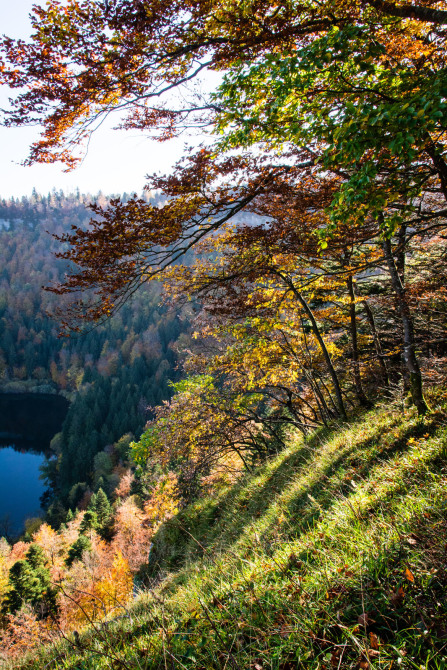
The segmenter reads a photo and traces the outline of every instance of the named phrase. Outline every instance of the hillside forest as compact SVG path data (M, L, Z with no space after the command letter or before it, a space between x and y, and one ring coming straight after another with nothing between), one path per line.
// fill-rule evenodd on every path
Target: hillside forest
M2 260L0 291L0 392L46 392L64 394L71 402L61 432L52 441L53 457L47 461L43 475L48 487L43 501L47 518L56 527L65 520L68 510L87 504L90 495L101 486L108 496L120 481L116 471L126 462L128 442L140 435L153 408L171 395L169 382L178 376L179 351L188 341L188 318L179 312L170 311L161 304L160 287L153 282L105 326L92 329L82 337L60 338L60 325L54 315L56 308L54 296L42 290L45 285L63 278L67 263L54 257L58 244L53 236L65 234L73 225L86 226L90 217L88 206L94 199L78 193L70 196L54 192L45 197L35 193L29 198L0 202L0 252ZM105 197L100 195L94 201L106 202Z
M97 121L116 111L121 129L140 130L161 142L189 133L196 143L167 175L148 175L146 194L94 201L90 219L57 231L57 257L69 270L52 275L45 298L55 307L68 340L40 350L32 321L22 323L33 345L17 350L18 331L12 336L4 366L28 378L39 378L78 391L61 435L56 439L57 467L46 474L56 497L47 519L20 542L2 548L4 659L16 658L34 646L53 643L52 667L189 668L321 669L434 668L445 648L445 561L435 528L445 534L445 442L447 226L447 11L443 2L419 0L410 3L375 0L284 2L142 1L53 0L33 10L33 35L27 43L4 38L0 51L0 78L15 94L2 123L12 126L40 122L44 131L31 147L27 163L60 162L74 171ZM130 439L119 410L128 399L135 418ZM157 406L144 418L134 407L138 397ZM418 578L409 564L411 551L418 552ZM105 618L120 636L116 649ZM32 225L29 232L40 239L40 225ZM258 485L273 498L260 500ZM92 405L96 418L81 418ZM142 591L133 610L131 603L137 589Z

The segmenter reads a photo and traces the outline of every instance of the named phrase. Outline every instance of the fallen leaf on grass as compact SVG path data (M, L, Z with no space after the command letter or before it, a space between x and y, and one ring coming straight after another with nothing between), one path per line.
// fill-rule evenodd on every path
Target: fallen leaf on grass
M415 580L414 577L413 573L407 568L406 568L404 573L406 578L411 582L414 583Z
M405 597L405 592L403 588L401 587L400 586L397 592L392 592L390 596L391 603L395 606L399 606L402 604Z
M371 650L378 650L379 648L379 643L377 635L373 632L370 632L369 636L370 638L370 642Z

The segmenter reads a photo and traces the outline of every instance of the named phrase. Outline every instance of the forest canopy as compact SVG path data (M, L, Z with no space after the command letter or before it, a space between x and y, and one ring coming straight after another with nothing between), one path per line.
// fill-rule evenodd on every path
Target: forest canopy
M64 395L71 402L61 430L51 441L52 456L42 467L42 477L48 486L42 501L48 520L56 527L64 520L69 507L76 508L85 494L102 488L110 496L119 481L118 475L127 456L129 442L139 437L152 414L150 409L168 399L172 393L170 382L179 378L182 350L190 344L188 310L173 312L160 303L161 286L156 282L149 283L122 310L106 323L90 329L79 337L59 337L59 324L51 315L64 308L64 299L41 289L51 281L62 281L68 268L68 262L54 258L59 245L54 236L63 235L75 225L85 229L91 214L87 206L93 202L106 204L110 199L100 193L95 196L76 193L69 195L54 190L45 197L34 191L30 197L0 201L0 255L2 262L0 277L0 396L4 401L0 413L8 413L8 393L39 393L41 413L48 393ZM43 435L41 423L33 420L32 436L47 449L53 434ZM23 414L19 414L5 425L6 417L2 415L2 431L15 430L15 421L22 429ZM157 203L157 195L146 193L145 197ZM53 432L59 429L57 419L53 424ZM0 534L10 535L4 529Z

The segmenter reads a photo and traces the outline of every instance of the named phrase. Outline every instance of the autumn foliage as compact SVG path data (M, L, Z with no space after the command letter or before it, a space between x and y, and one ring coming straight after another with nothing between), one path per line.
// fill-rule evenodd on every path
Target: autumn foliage
M186 378L173 385L174 396L156 409L156 416L132 448L144 497L143 505L130 496L131 474L124 475L118 488L114 539L106 546L94 528L95 519L85 512L83 533L90 523L91 554L60 577L68 594L74 583L84 584L91 600L69 596L91 617L113 609L114 598L127 591L129 573L148 560L151 534L161 522L226 474L249 470L282 448L290 428L306 434L321 426L345 422L357 408L370 406L379 395L403 397L421 416L429 412L423 385L445 380L446 364L447 91L446 10L441 2L422 0L413 3L367 0L308 2L183 2L111 0L105 3L50 0L46 8L34 8L32 41L2 40L0 76L17 94L3 120L9 126L41 121L44 134L32 145L28 163L61 161L72 169L98 122L119 109L121 127L142 130L163 141L187 131L209 130L208 144L188 152L169 175L149 177L147 187L164 195L157 205L140 196L92 206L94 217L88 229L77 227L57 239L66 245L58 256L75 264L75 271L49 289L58 295L79 296L65 312L64 327L79 329L83 322L107 319L148 280L162 280L167 301L190 303L195 313L196 340L185 363ZM49 562L57 555L58 540L41 531ZM213 92L199 78L208 70L220 79ZM64 600L64 619L74 626L69 600ZM118 591L109 592L114 574Z
M126 470L117 489L117 497L113 512L113 539L104 542L99 533L100 527L94 528L84 522L89 510L76 513L71 520L56 530L44 522L32 536L32 544L20 541L11 546L3 539L0 545L0 600L2 615L0 638L2 645L0 658L4 660L18 657L35 647L52 642L73 632L123 614L133 598L135 576L142 565L147 563L151 540L158 527L177 511L174 487L175 480L171 477L154 480L152 493L145 502L129 494L129 474ZM14 576L20 570L19 582ZM27 558L36 555L37 559Z

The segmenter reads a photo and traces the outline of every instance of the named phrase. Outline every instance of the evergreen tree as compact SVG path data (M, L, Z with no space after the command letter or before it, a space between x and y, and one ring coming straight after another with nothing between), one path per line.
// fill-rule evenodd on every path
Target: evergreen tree
M99 523L101 527L108 523L111 515L111 506L109 501L105 493L101 487L98 491L96 498L96 512Z
M66 508L62 504L59 499L56 499L49 507L47 511L46 518L47 522L56 530L60 527L61 523L65 521L67 513Z
M89 539L84 535L80 535L78 539L72 544L68 552L67 558L65 562L69 568L76 560L81 560L85 552L91 551L91 543Z
M96 512L88 508L85 513L82 521L80 527L80 532L83 533L87 532L89 530L96 530L98 527L98 520Z
M88 506L88 510L89 510L96 513L97 509L96 508L96 504L97 498L95 493L93 493L90 499L90 501Z
M30 546L26 555L26 560L31 566L34 571L38 571L45 568L45 557L43 549L41 546L33 543Z
M50 571L46 568L43 548L33 543L29 549L25 558L14 563L9 572L9 582L10 588L4 601L2 609L4 613L10 612L14 613L25 604L31 605L36 612L43 616L56 611L56 591L51 588Z

